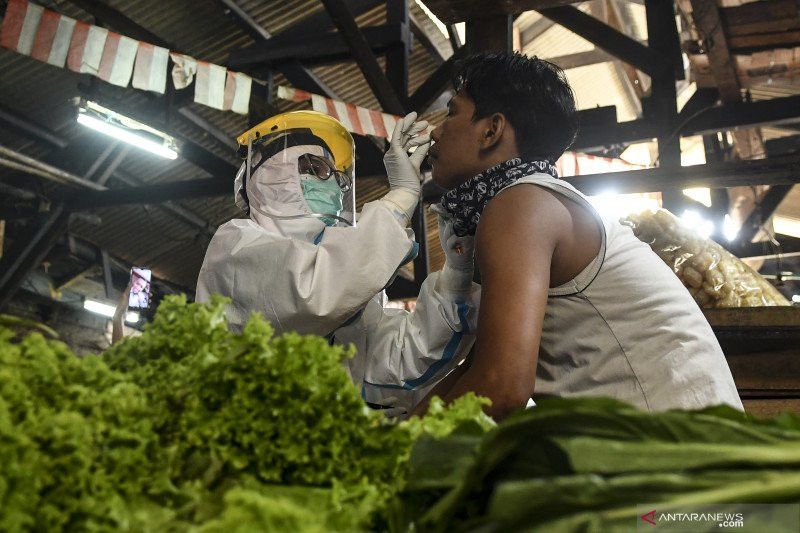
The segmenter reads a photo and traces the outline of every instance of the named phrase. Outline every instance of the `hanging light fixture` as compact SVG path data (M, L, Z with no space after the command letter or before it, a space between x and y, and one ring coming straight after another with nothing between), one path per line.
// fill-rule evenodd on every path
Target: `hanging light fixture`
M91 299L84 299L84 309L108 318L113 318L116 311L115 306L110 304ZM127 311L125 317L125 321L129 323L137 323L141 316L135 312Z
M85 126L114 138L168 159L174 160L178 156L176 144L174 138L147 125L108 109L94 102L81 99L78 104L77 122Z

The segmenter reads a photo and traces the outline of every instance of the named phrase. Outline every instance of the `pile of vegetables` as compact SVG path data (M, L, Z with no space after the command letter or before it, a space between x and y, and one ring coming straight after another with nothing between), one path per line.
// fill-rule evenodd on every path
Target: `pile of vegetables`
M464 426L439 439L426 435L418 440L413 451L407 485L397 499L400 523L414 522L423 531L484 531L598 532L635 531L641 516L636 504L648 504L662 512L687 512L709 504L800 503L800 418L787 412L769 421L759 421L729 407L720 406L692 412L676 411L652 414L610 399L550 399L542 401L536 408L512 416L486 435ZM800 528L800 504L794 511L796 523L777 522L775 514L747 517L747 531L793 532Z
M75 530L164 531L263 529L277 531L348 531L381 527L388 503L403 484L412 443L430 425L432 434L443 435L465 417L487 427L494 425L481 411L481 401L472 396L447 409L440 406L425 421L417 420L399 426L366 407L341 363L351 353L319 337L287 334L276 337L268 323L256 315L239 335L229 331L224 316L225 301L219 298L208 305L188 304L183 297L167 298L141 336L127 339L100 356L77 357L64 344L35 333L22 337L8 327L0 330L0 531L71 531Z
M224 299L200 306L176 297L166 299L143 334L116 345L102 356L77 357L63 344L36 332L22 336L0 325L0 531L189 531L212 532L261 531L504 531L525 529L545 531L608 531L633 527L636 503L659 502L662 506L733 502L787 502L800 500L800 420L788 414L764 423L722 406L699 412L671 412L654 415L608 399L550 400L496 425L480 411L486 400L469 395L446 407L435 398L427 416L396 424L366 407L340 363L350 353L315 336L274 335L269 325L256 315L239 335L229 332L224 317Z

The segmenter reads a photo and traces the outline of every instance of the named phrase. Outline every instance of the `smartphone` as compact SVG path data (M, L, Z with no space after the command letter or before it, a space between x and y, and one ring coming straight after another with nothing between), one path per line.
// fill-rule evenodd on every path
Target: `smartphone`
M151 293L151 278L152 274L150 269L135 267L131 269L129 303L129 309L134 310L141 310L150 308Z

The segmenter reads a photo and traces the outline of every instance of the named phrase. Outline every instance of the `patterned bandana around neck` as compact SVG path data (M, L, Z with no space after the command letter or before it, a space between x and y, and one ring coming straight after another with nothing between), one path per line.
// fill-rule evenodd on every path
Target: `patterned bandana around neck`
M441 204L445 211L454 218L453 230L457 236L474 235L483 210L490 200L498 193L521 178L536 173L544 173L558 179L557 169L547 160L536 160L524 161L520 158L514 158L484 171L444 194L441 200Z

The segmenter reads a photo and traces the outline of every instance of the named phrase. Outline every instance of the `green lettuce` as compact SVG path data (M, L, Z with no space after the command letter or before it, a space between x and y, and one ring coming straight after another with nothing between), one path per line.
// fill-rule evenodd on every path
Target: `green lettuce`
M426 434L445 435L470 418L478 428L488 425L477 398L465 399L448 409L436 403L430 417L397 425L366 406L342 365L353 350L331 345L323 338L289 333L277 337L262 317L255 314L239 335L228 330L224 312L227 301L218 297L208 304L187 303L184 297L167 297L141 336L128 338L100 356L77 357L62 343L35 333L23 337L0 326L0 526L0 530L190 531L201 525L208 531L274 528L297 531L349 531L384 526L389 504L405 485L413 443Z
M168 531L172 532L317 531L625 531L636 521L636 503L651 503L666 511L692 505L800 501L800 417L785 413L771 420L758 420L723 405L698 411L645 412L611 399L550 399L496 424L482 412L488 400L469 394L447 405L435 397L426 416L396 423L367 408L342 365L353 350L329 345L324 338L289 333L277 337L262 317L254 315L240 334L229 331L225 318L226 299L215 299L209 304L187 303L183 297L167 297L141 336L126 339L100 356L79 357L45 331L21 334L0 324L0 531ZM768 516L753 519L765 531L775 529Z

